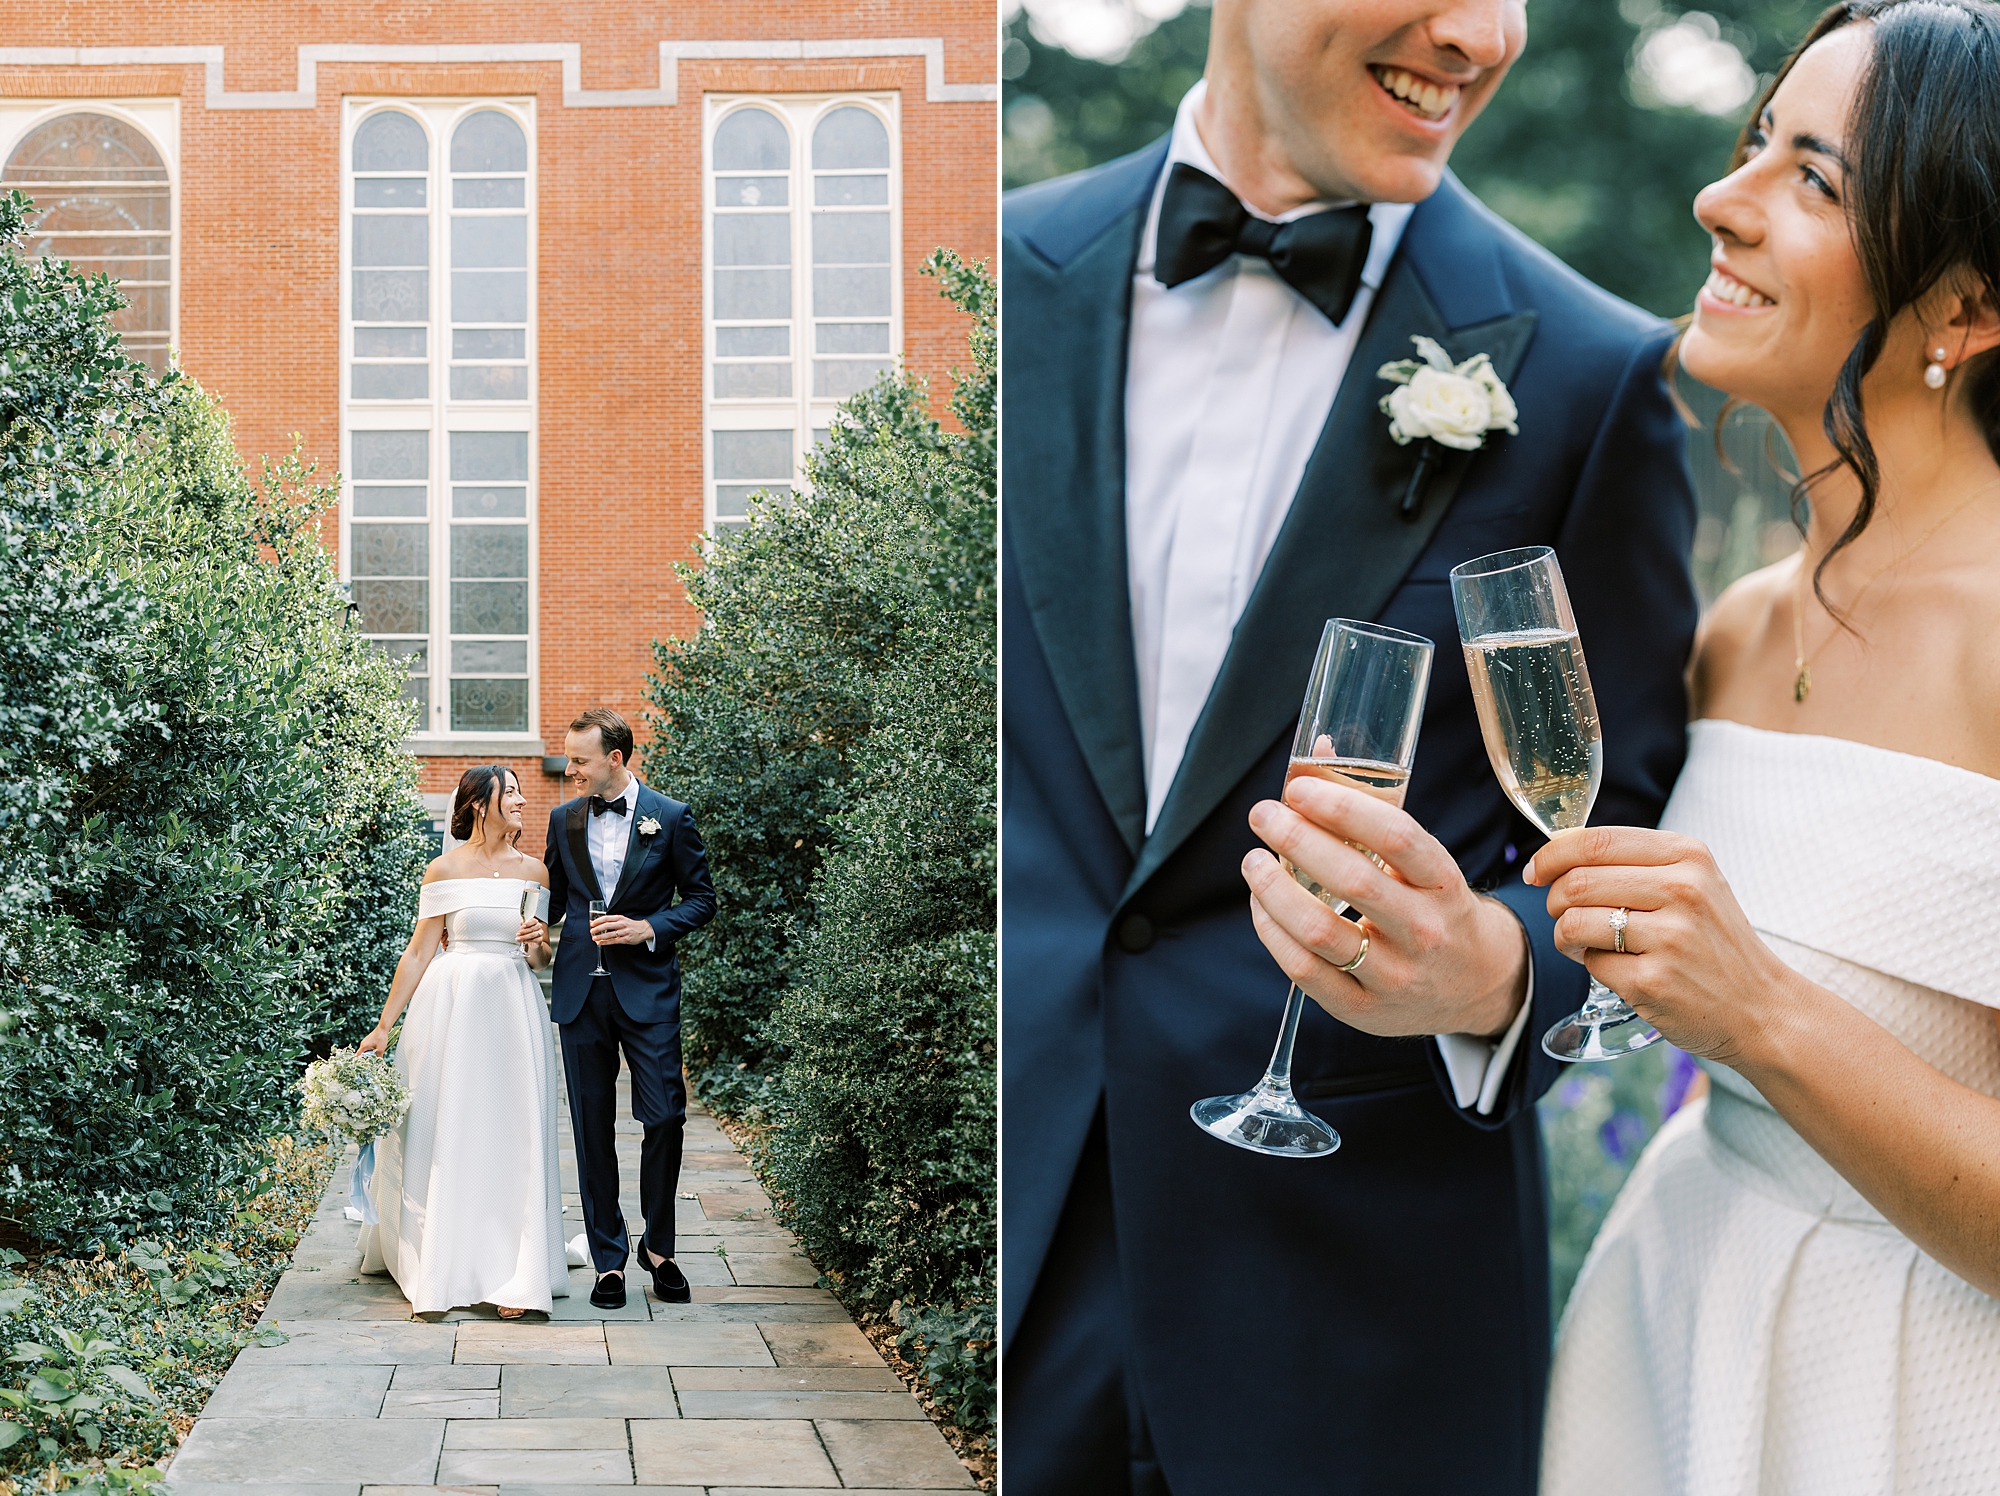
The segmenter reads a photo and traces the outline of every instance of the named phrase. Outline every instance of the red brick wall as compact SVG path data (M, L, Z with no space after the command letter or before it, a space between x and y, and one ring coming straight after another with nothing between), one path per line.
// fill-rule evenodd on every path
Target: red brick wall
M687 558L702 521L702 98L704 91L900 91L903 140L904 355L944 409L951 366L964 363L964 324L916 268L940 244L976 259L994 255L998 182L996 104L928 102L922 57L820 61L681 61L676 106L565 108L560 63L320 64L313 109L207 109L202 66L0 66L0 97L180 96L179 334L182 366L228 406L245 460L288 450L295 432L326 474L339 468L340 101L344 94L535 96L538 169L539 729L554 754L573 715L592 704L614 706L638 726L652 640L696 625L673 564ZM997 11L993 0L872 0L840 7L771 0L652 7L588 0L553 6L489 3L248 3L244 0L158 0L91 8L53 3L13 4L0 46L223 46L228 92L294 90L299 44L580 43L585 90L658 88L660 40L942 37L947 84L995 82ZM531 801L526 848L538 852L549 808L568 792L533 759L511 760ZM425 758L424 789L449 791L470 760ZM638 535L647 547L607 583L601 555Z

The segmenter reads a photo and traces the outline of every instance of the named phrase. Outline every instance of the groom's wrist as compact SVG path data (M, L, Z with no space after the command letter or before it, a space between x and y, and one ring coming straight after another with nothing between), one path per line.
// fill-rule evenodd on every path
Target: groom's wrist
M1481 915L1480 949L1508 955L1497 964L1496 975L1472 1010L1465 1031L1489 1043L1498 1043L1513 1025L1526 998L1532 958L1531 946L1526 930L1508 905L1488 895L1477 899Z

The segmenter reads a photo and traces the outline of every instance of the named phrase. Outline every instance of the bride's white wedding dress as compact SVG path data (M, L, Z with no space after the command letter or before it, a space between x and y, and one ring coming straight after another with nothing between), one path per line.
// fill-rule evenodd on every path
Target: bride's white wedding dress
M418 918L445 916L449 946L435 956L407 1007L394 1060L410 1089L413 1104L401 1127L380 1140L372 1193L380 1224L361 1227L362 1271L392 1273L418 1314L483 1303L547 1311L569 1288L561 1225L556 1106L558 1084L552 1025L543 997L517 941L523 879L445 879L422 885Z
M1709 1097L1675 1116L1643 1155L1587 1257L1559 1331L1544 1447L1543 1496L1942 1496L2000 1490L2000 1304L1939 1266L1869 1205L1732 1070L1712 1065ZM1689 757L1662 826L1706 841L1755 928L1788 965L1843 997L1948 1077L2000 1098L2000 781L1934 761L1852 742L1701 721L1691 728Z

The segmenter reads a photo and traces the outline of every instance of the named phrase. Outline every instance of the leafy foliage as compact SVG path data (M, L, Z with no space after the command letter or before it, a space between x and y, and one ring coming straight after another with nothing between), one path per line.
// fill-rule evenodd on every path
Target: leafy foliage
M707 836L722 908L704 943L689 946L683 1010L706 1099L759 1125L754 1153L783 1218L850 1302L879 1311L906 1302L939 1393L971 1429L991 1424L995 1246L994 937L995 901L995 289L988 273L941 250L926 267L971 320L972 369L956 375L952 432L928 415L923 387L891 376L851 402L808 465L812 491L789 504L762 504L741 534L722 537L689 587L708 624L695 638L661 645L646 777L688 797Z
M224 1219L223 1195L256 1167L248 1147L290 1119L290 1081L311 1048L365 1028L403 942L424 848L413 769L397 749L408 722L395 671L346 622L346 598L318 531L333 494L294 453L253 484L243 475L221 409L178 374L156 381L119 353L108 320L117 292L58 263L26 263L13 247L26 200L12 196L0 209L0 465L0 650L11 662L0 689L0 984L15 1030L0 1051L0 1216L34 1239L73 1248Z

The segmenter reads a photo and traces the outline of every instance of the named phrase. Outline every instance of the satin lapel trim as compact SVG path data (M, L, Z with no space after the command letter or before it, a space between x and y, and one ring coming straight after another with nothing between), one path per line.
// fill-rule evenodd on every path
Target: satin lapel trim
M1532 337L1536 314L1530 311L1451 331L1403 254L1393 262L1279 537L1236 630L1172 788L1125 888L1125 898L1136 892L1268 752L1274 739L1294 729L1306 678L1325 619L1340 616L1372 620L1382 611L1428 542L1478 453L1456 454L1433 472L1417 515L1406 520L1398 512L1419 448L1394 444L1377 402L1389 386L1374 376L1380 365L1413 355L1413 335L1437 339L1457 361L1487 350L1502 380L1511 379ZM1456 641L1437 640L1444 652Z
M644 804L648 798L659 798L643 785L635 796L629 819L628 844L617 887L607 904L614 913L617 905L626 892L634 883L637 875L651 855L654 847L666 834L665 825L654 837L642 839L638 830L638 822L653 812Z
M588 798L581 798L571 806L566 818L567 841L572 860L577 870L577 879L586 889L593 900L603 898L594 866L590 857L587 836Z
M1003 482L1006 540L1019 569L1027 608L1069 723L1108 811L1129 849L1136 854L1144 835L1145 796L1137 681L1130 618L1124 515L1125 452L1124 401L1133 268L1157 166L1133 172L1134 200L1061 268L1031 253L1015 252L1006 269L1012 313L1004 325L1007 378Z

